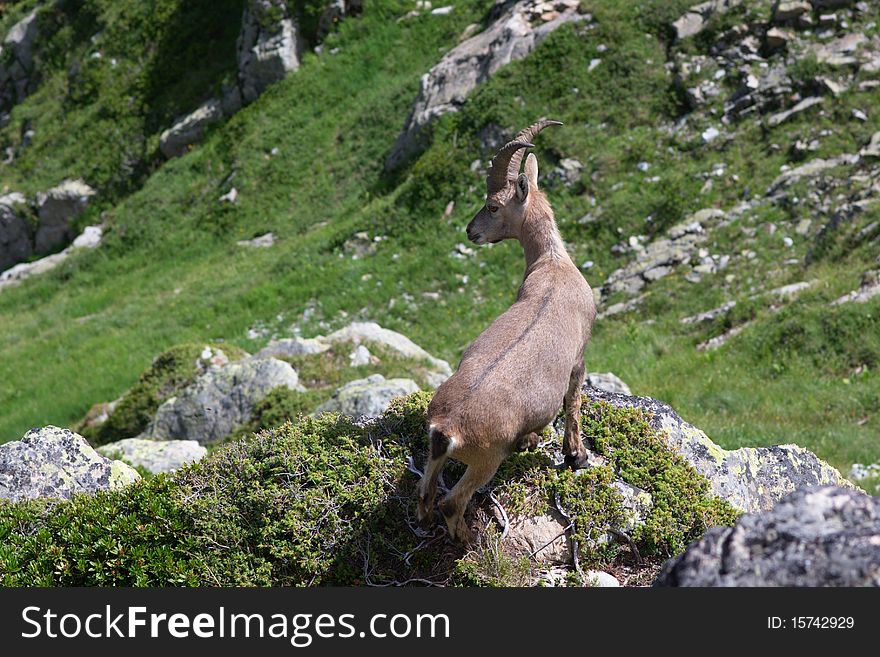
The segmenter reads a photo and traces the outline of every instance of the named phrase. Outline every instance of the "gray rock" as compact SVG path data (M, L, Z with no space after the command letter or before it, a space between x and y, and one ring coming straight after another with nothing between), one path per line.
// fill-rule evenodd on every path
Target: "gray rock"
M4 271L0 271L0 289L16 285L30 277L44 273L53 269L61 264L76 250L82 248L95 248L100 244L102 236L102 229L98 226L87 226L82 233L73 243L62 251L28 263L20 263Z
M331 346L321 335L317 338L301 338L299 337L274 340L256 354L256 358L288 358L301 356L318 354L329 350Z
M237 241L238 246L253 248L269 248L275 245L276 238L273 233L269 232L249 240Z
M295 390L304 390L299 383L297 373L288 363L272 358L251 357L220 367L213 367L177 395L165 401L159 408L154 418L141 438L164 440L194 440L201 444L215 442L230 435L237 427L249 420L256 404L264 398L272 389L283 386Z
M175 123L172 127L164 131L160 137L160 150L166 158L173 158L182 155L188 151L192 145L200 143L204 138L206 129L212 124L219 122L223 117L223 111L220 100L213 98L207 101L195 110Z
M11 204L3 203L0 198L0 271L4 271L10 267L30 257L33 252L33 227L30 221Z
M680 40L688 38L700 33L705 28L712 16L725 13L730 9L741 4L742 0L708 0L692 7L671 25L676 39Z
M748 512L768 510L787 494L797 489L818 484L829 484L852 487L836 470L807 450L795 445L782 445L760 448L744 448L728 451L713 443L704 432L681 419L675 411L665 403L646 397L636 397L610 393L591 388L584 388L585 394L592 399L605 401L616 407L640 408L645 412L652 427L663 434L670 445L709 480L713 493L739 509Z
M419 390L418 385L410 379L398 378L386 379L380 374L375 374L365 379L360 379L347 383L336 391L331 399L321 405L316 409L316 413L337 412L354 417L377 417L385 411L390 401L395 397L410 394Z
M823 97L809 97L801 101L791 108L773 115L767 121L769 127L775 127L783 123L793 116L804 111L809 108L820 104L824 102Z
M155 474L174 471L185 464L201 460L207 453L207 449L196 441L190 440L181 440L159 441L136 438L129 438L98 447L97 451L108 458L121 459L130 464L137 467L142 467Z
M859 63L859 59L855 56L860 46L867 41L867 37L861 33L853 32L827 43L813 45L812 49L815 54L818 61L833 66L850 66Z
M138 480L139 476L134 469L120 461L111 460L100 455L79 435L69 430L51 426L30 430L21 440L0 445L0 498L15 501L40 498L69 499L75 494L83 493L92 494L100 490L116 490Z
M555 16L542 24L544 13L536 14L535 8L546 3L533 0L520 0L482 32L464 41L447 53L442 60L421 78L419 94L385 164L386 171L393 170L417 151L423 144L424 129L436 118L446 113L458 111L472 91L508 63L525 58L548 35L563 24L586 19L577 10L578 2L562 1L563 10L555 12Z
M248 0L245 6L238 43L238 78L243 103L250 103L262 94L269 85L282 79L290 72L298 69L303 45L295 23L284 0Z
M609 392L627 395L632 394L627 384L613 373L608 372L606 373L589 373L586 378L586 384L591 387L600 389Z
M515 554L532 558L537 562L548 564L570 564L572 557L569 539L564 528L569 524L556 515L548 513L543 515L535 516L520 516L512 518L505 541L506 547Z
M715 319L725 314L734 307L736 306L736 301L728 301L720 306L692 316L684 317L679 321L683 324L696 324L713 321Z
M875 159L880 158L880 131L873 133L869 144L860 150L860 154L862 157Z
M36 202L39 220L36 231L34 252L39 255L45 255L67 245L75 236L73 229L73 222L87 207L91 198L96 194L95 190L81 180L67 180L46 192L37 194Z
M785 0L778 3L773 14L773 21L782 24L786 24L791 22L803 15L810 13L812 9L810 3L805 0Z
M36 41L39 35L37 15L39 8L32 11L12 27L4 39L1 51L4 55L5 63L0 64L0 105L7 106L20 102L37 88L38 77L34 69L34 52Z
M655 584L661 586L880 586L880 500L857 491L833 486L821 486L796 491L775 505L770 512L745 515L732 527L711 528L704 537L687 548L684 553L667 562Z
M620 587L620 582L613 576L603 571L590 570L585 572L584 577L590 587L612 588L616 587Z

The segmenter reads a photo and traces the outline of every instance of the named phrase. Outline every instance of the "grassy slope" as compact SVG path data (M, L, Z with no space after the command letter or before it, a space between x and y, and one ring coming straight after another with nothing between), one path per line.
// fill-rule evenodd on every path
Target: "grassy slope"
M560 29L528 59L507 68L472 96L462 112L438 121L430 148L404 171L387 177L380 167L417 91L418 79L492 3L459 1L453 14L396 22L407 3L371 3L362 19L345 21L320 56L307 55L302 68L211 135L203 146L149 175L143 187L108 210L109 237L102 249L76 258L55 272L0 295L0 441L18 438L29 425L73 422L94 402L121 395L156 354L177 342L227 339L249 350L259 346L246 338L248 326L298 324L307 335L361 316L402 332L438 355L454 362L468 342L512 300L523 271L517 244L484 248L463 261L449 256L481 199L483 179L468 169L474 159L488 160L473 135L490 121L510 130L545 115L566 121L566 128L542 133L537 151L545 175L561 157L575 157L587 166L579 184L569 188L547 182L561 228L578 259L597 262L586 276L596 286L626 259L610 255L610 246L628 235L648 232L647 215L667 225L704 206L731 207L748 188L759 195L786 161L785 149L773 151L759 126L743 125L730 145L670 136L667 129L680 110L665 65L664 27L688 2L631 3L608 0L587 3L599 21L595 30ZM781 246L762 232L746 247L735 226L713 236L720 254L755 249L766 267L735 261L730 269L695 286L672 276L654 285L644 313L598 323L587 360L592 371L614 370L638 392L664 399L725 446L798 442L840 466L880 460L876 319L880 302L825 311L824 302L856 287L871 254L855 251L770 275ZM823 282L777 315L763 301L740 305L756 321L744 336L717 352L698 355L693 346L724 328L682 328L677 319L733 298L741 300L757 285L775 286L812 277ZM769 139L786 145L821 121L836 129L818 155L853 152L880 124L872 112L868 125L848 120L850 107L877 105L877 91L826 103L826 118L797 119L775 129ZM341 243L359 229L387 236L375 257L355 261L342 254ZM700 174L722 160L739 179L700 196ZM234 242L271 230L282 239L272 250L245 251ZM593 195L605 211L601 221L584 227L576 222L590 207ZM648 160L662 182L648 185L635 164ZM37 134L53 114L38 118L36 96L16 111L34 111ZM759 211L777 223L796 222L798 217L772 208ZM27 175L15 166L0 173L12 188ZM235 206L217 202L233 185L240 193ZM804 329L802 339L794 340L784 321ZM424 291L440 292L440 302L423 300ZM596 56L603 64L588 74L586 64ZM802 256L809 246L802 237L793 248ZM868 364L867 374L851 376L857 364ZM451 199L457 204L445 221L443 209ZM725 285L723 274L734 272L737 279Z

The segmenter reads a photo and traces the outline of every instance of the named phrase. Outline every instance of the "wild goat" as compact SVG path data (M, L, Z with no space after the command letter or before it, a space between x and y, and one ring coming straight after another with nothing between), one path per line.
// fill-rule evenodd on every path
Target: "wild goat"
M580 402L585 370L583 356L596 314L592 290L566 252L547 198L538 187L537 157L529 153L523 174L519 172L524 152L537 132L560 121L542 120L525 129L498 151L487 173L487 201L466 228L468 237L475 244L495 243L505 239L518 239L523 247L526 263L525 275L515 303L499 317L466 349L456 372L438 388L428 408L429 458L419 486L418 521L426 527L432 520L438 477L449 456L468 465L466 472L439 505L453 539L468 541L472 538L462 516L473 493L491 479L502 461L512 452L536 447L539 432L553 420L563 403L566 411L563 450L567 466L581 468L587 453L580 439Z

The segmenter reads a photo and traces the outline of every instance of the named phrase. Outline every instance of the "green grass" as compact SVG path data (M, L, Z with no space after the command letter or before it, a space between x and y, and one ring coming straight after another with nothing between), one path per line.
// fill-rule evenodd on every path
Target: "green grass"
M0 293L0 441L18 439L30 425L74 423L93 403L118 398L159 353L178 343L227 342L253 352L263 344L245 337L255 323L296 325L309 336L360 318L402 332L438 356L455 363L468 343L514 299L524 266L518 244L500 244L461 260L450 256L482 198L484 180L469 165L493 155L482 151L475 134L491 122L511 132L543 116L564 120L566 127L544 131L536 141L542 179L576 262L595 261L585 275L596 288L628 259L610 254L610 246L633 234L656 234L702 207L730 208L746 195L759 198L789 159L789 144L828 128L816 157L856 152L880 126L880 114L871 111L867 124L851 120L852 108L877 106L880 92L848 93L769 131L751 119L729 127L736 138L703 144L699 132L720 122L707 113L694 114L683 130L671 130L683 107L665 65L669 47L665 26L691 2L584 2L597 19L595 28L561 27L526 60L510 65L477 90L460 111L436 122L427 149L398 171L385 175L382 165L417 93L419 77L456 43L466 24L484 21L491 1L458 1L452 14L396 21L410 6L403 2L368 3L363 17L343 21L320 55L306 53L302 68L209 135L205 143L184 157L161 165L153 158L158 132L224 80L234 53L227 27L215 34L224 45L207 57L187 50L182 61L205 61L175 87L141 83L167 69L148 44L160 44L172 17L144 23L134 2L88 3L101 26L131 33L131 40L117 40L120 59L144 61L132 83L146 103L131 118L117 103L129 90L117 77L96 74L92 95L57 102L71 92L61 61L37 93L13 111L13 123L2 133L14 142L24 119L32 116L38 140L11 166L0 171L0 183L12 189L43 189L65 176L81 176L102 188L103 201L84 222L105 211L107 242L95 252L79 255L52 273ZM591 371L615 371L639 394L659 397L725 447L797 442L839 467L880 461L877 322L880 302L828 308L827 302L858 286L859 277L876 256L870 244L851 249L846 238L878 215L865 212L818 250L814 238L795 235L792 226L810 213L803 204L763 207L714 234L706 248L725 255L755 249L757 260L733 259L728 269L695 285L673 275L651 286L643 311L598 322L586 358ZM386 237L375 256L354 260L343 254L342 243L358 230ZM816 278L821 283L777 312L763 292L787 283ZM711 326L685 327L677 320L733 298L740 303L730 317ZM724 331L735 320L754 320L745 332L717 352L698 353L695 345ZM92 130L107 130L91 119L121 116L119 134L143 136L119 149ZM547 176L564 156L585 164L580 180L569 188ZM270 230L280 238L271 250L245 250L234 243ZM132 173L120 168L132 142L145 166ZM704 194L702 175L723 161L727 172ZM86 53L89 41L71 37L64 65ZM592 197L602 210L601 220L584 226L576 220L593 208ZM217 201L233 186L240 192L235 206ZM791 250L781 245L782 232L796 240ZM596 56L603 62L591 73L585 65ZM442 218L448 201L456 201L451 217ZM167 12L184 12L176 3L164 2ZM762 228L771 221L780 228L774 236ZM636 169L640 161L652 163L647 174ZM422 298L423 292L439 292L439 301ZM235 3L223 3L224 11L236 14Z

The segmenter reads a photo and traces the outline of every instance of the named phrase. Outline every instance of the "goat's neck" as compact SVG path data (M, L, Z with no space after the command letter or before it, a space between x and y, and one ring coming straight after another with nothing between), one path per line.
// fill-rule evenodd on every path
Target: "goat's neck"
M526 277L542 260L554 260L567 259L568 257L551 208L545 203L536 203L528 208L526 217L523 223L520 239L523 248L526 261Z

